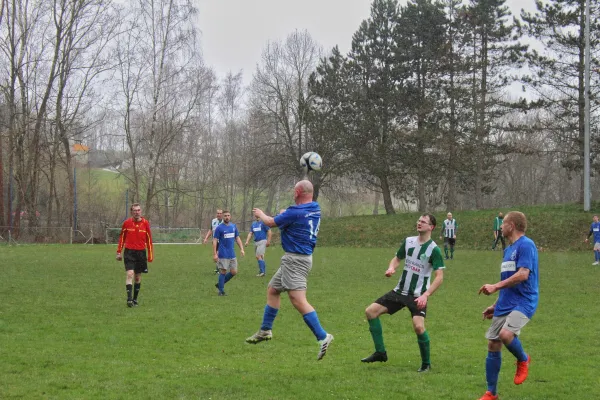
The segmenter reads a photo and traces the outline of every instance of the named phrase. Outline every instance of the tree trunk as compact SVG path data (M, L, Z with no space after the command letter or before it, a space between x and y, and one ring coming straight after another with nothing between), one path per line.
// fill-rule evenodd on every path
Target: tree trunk
M379 177L381 185L383 199L384 201L384 205L386 212L386 214L395 214L395 211L393 206L390 188L390 186L386 175Z

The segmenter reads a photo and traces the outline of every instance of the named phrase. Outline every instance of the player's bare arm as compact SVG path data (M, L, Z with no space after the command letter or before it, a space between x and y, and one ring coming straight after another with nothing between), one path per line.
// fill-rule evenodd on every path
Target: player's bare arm
M266 247L269 247L272 239L272 232L270 229L267 233L267 240Z
M213 259L216 263L218 260L218 256L217 249L218 239L214 238L213 239L212 243L213 249Z
M256 208L255 207L252 211L254 215L260 219L264 224L272 228L276 226L275 221L274 223L274 218L267 215L260 209Z
M400 263L401 260L397 257L394 257L390 262L389 266L385 273L386 278L387 277L391 277L395 272Z
M207 233L203 241L203 244L207 243L208 239L213 232L212 233L212 229L210 229Z
M496 304L494 303L493 305L486 308L482 313L483 320L488 319L492 319L494 314L495 306Z
M253 235L253 233L251 230L248 234L245 244L245 246L248 246L250 240Z
M529 275L529 269L525 268L519 268L517 273L506 279L495 284L485 284L480 288L478 293L481 294L490 295L501 289L514 286L528 279Z
M240 249L241 255L244 256L245 256L245 252L243 244L239 236L236 239L236 241Z

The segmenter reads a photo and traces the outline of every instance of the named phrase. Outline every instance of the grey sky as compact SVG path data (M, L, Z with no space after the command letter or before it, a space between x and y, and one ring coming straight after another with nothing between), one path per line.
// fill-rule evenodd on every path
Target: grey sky
M201 32L201 45L206 64L213 67L221 78L229 71L236 72L243 70L245 83L249 83L258 63L263 49L268 41L277 41L282 40L295 29L308 31L316 42L320 43L327 52L336 44L344 54L350 49L352 36L363 20L369 18L371 0L197 0L199 11L199 28ZM521 8L534 11L534 0L506 0L514 14L518 14Z

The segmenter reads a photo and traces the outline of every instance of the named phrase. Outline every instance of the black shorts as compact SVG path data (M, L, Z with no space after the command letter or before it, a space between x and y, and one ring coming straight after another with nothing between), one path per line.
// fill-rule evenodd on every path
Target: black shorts
M147 261L146 250L137 250L129 249L125 248L123 258L126 271L133 270L137 274L144 273L148 273Z
M445 245L450 244L452 246L454 246L456 242L456 239L454 238L449 238L445 237L444 239L444 243Z
M413 296L409 296L400 294L393 290L378 298L375 302L387 308L388 314L392 315L398 311L402 310L403 308L407 307L411 313L411 316L420 316L425 318L426 316L427 306L423 309L418 309L415 300L416 298Z

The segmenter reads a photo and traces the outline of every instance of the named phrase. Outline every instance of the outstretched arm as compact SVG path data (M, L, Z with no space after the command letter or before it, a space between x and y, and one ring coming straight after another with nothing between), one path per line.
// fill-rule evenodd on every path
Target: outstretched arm
M519 268L515 274L508 278L495 284L485 284L480 288L478 293L481 294L490 295L501 289L514 286L522 282L527 280L529 276L529 268Z
M253 210L254 215L260 219L266 225L272 228L276 226L275 221L274 223L274 218L265 214L261 209L255 208Z

